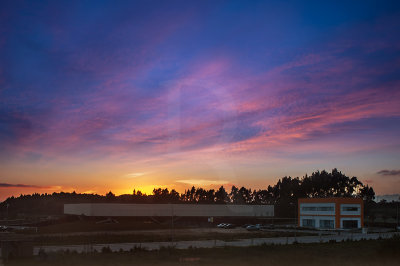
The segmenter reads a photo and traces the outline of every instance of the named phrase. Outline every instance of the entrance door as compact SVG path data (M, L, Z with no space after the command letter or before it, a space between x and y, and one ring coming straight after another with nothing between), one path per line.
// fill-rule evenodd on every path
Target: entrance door
M343 229L351 229L358 228L358 220L344 220L342 221L343 225Z

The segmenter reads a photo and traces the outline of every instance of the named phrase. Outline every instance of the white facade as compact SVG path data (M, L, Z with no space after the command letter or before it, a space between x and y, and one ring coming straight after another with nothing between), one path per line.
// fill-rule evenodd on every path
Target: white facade
M348 198L308 198L304 199L299 199L298 217L299 221L298 225L304 227L309 227L323 229L346 229L359 228L363 227L363 222L362 215L363 205L362 199Z
M114 216L132 216L143 217L152 216L156 217L167 216L206 217L270 217L274 216L274 205L221 205L215 204L211 205L207 204L129 204L85 203L83 204L64 204L64 214L95 216L103 216L107 217Z
M300 221L302 222L300 223L302 227L309 227L325 229L334 229L336 226L335 220L335 216L301 216Z

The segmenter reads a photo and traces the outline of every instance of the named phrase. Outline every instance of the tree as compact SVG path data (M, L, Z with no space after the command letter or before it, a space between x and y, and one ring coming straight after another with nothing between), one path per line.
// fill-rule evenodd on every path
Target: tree
M240 201L239 189L235 186L232 186L231 191L229 194L230 200L230 202L235 203L241 202Z
M272 193L268 190L257 190L259 191L254 190L253 193L253 197L255 205L256 204L272 204L273 202L273 198ZM270 189L270 186L269 187Z
M155 188L152 195L147 195L135 190L130 194L117 196L110 191L106 195L70 193L66 192L47 194L34 193L30 195L24 195L22 194L18 197L10 197L0 204L0 216L6 217L9 210L10 217L14 217L18 214L41 214L45 215L54 214L62 214L64 204L69 203L98 203L102 202L123 203L175 203L184 202L197 203L195 202L212 204L213 203L224 204L228 203L241 204L274 204L277 216L286 217L293 217L297 203L297 199L301 197L362 197L365 201L365 208L366 214L369 214L369 210L377 204L374 201L375 193L372 187L365 185L355 177L350 178L335 168L330 173L324 170L313 172L309 177L307 174L301 178L286 176L278 180L275 185L269 186L265 189L252 190L245 187L239 188L233 185L229 194L222 185L217 191L211 189L207 190L193 187L181 194L173 189L170 191L166 188Z
M375 193L372 187L369 187L368 185L360 189L360 196L368 203L372 202L375 198Z
M244 187L241 187L239 190L239 195L240 195L238 204L239 203L244 204L248 204L253 202L253 200L252 196L251 189L248 189Z
M180 200L180 194L174 189L172 189L169 195L169 199L171 203L178 203Z
M206 202L209 203L214 203L215 201L215 190L213 189L209 189L211 190L207 190L205 194L206 198Z
M207 202L207 195L206 190L205 190L202 188L197 188L195 192L195 201L200 203L204 203Z
M229 201L229 196L224 187L222 185L215 193L215 198L217 203L228 203Z
M109 201L114 201L115 199L115 194L113 194L110 190L109 193L106 194L106 200ZM72 193L75 195L77 194Z

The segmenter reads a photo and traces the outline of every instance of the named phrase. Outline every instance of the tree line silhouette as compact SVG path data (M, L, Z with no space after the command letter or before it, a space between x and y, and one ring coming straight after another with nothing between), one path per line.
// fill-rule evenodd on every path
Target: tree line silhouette
M374 199L375 195L373 188L365 185L355 177L350 178L335 168L330 173L324 170L313 172L310 176L306 175L301 178L283 177L273 186L269 186L265 189L252 190L248 188L232 186L229 192L222 186L218 190L192 187L183 193L180 193L173 189L163 188L155 188L150 196L134 189L132 194L126 194L118 196L114 195L111 191L105 195L91 194L80 194L75 192L69 193L64 192L48 194L40 194L36 193L29 195L21 195L18 197L9 197L0 204L0 213L3 217L8 216L15 216L23 214L28 215L63 214L63 205L67 203L144 203L148 204L155 203L185 203L208 204L275 204L275 216L286 217L293 217L297 207L297 199L307 197L362 197L366 202L370 202Z

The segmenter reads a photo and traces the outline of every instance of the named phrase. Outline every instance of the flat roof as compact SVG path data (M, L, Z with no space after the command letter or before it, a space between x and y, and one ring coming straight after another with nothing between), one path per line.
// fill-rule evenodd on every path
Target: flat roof
M363 199L361 198L341 197L330 197L328 198L299 198L298 201L300 203L338 203L342 204L353 203L358 203L362 204L363 203Z

